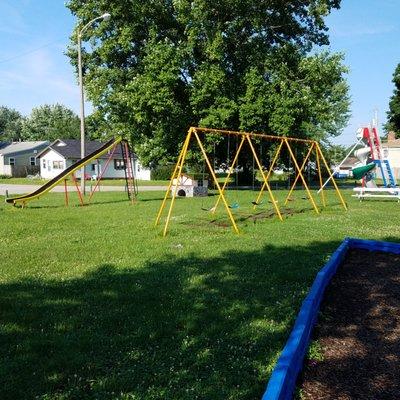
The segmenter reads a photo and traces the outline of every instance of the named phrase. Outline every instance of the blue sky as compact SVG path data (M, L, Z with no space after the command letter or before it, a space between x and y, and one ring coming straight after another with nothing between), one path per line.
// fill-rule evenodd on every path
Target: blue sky
M389 99L393 92L394 86L392 82L392 76L396 66L400 61L400 0L342 0L341 9L333 12L327 19L330 34L331 50L345 53L345 63L350 69L348 79L352 101L351 110L352 116L349 124L345 129L343 133L335 142L348 145L354 142L356 129L361 125L369 124L373 116L374 108L378 109L378 117L381 122L385 122Z
M62 103L78 112L79 94L73 70L64 52L75 21L66 8L63 0L0 0L0 13L2 20L0 27L0 104L17 109L24 114L28 114L33 107L43 104ZM392 77L395 67L400 61L400 0L343 0L341 9L333 12L327 19L327 24L330 28L331 50L345 52L345 64L351 69L348 78L352 100L350 124L334 142L348 145L354 142L355 132L358 126L368 123L372 118L374 109L378 109L381 122L385 121L389 98L393 90Z

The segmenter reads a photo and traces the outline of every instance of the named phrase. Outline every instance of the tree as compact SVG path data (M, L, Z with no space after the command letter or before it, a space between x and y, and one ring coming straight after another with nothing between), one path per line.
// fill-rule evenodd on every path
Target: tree
M85 85L89 99L93 102L100 125L106 128L109 134L120 133L130 136L137 152L145 164L155 163L175 156L189 125L200 125L220 128L265 130L279 135L290 134L320 138L339 133L347 118L348 105L347 88L343 76L346 70L341 64L342 57L325 53L306 57L314 46L329 44L324 18L334 8L339 8L340 0L299 0L288 2L272 0L195 0L142 1L108 0L70 0L66 6L84 23L105 11L112 10L112 19L98 24L91 31L92 53L84 53ZM72 63L76 66L76 31L68 52Z
M342 145L332 144L325 144L323 148L324 155L329 165L337 165L342 162L348 153L350 149Z
M18 141L21 137L22 126L24 118L19 112L13 109L7 107L1 106L0 109L0 141Z
M400 64L398 64L393 75L392 83L393 81L395 88L393 94L390 99L389 106L389 110L387 113L387 122L384 129L388 132L393 130L397 136L400 135Z
M64 106L59 104L53 105L45 105L32 109L31 113L24 122L22 131L22 135L25 140L47 140L52 141L58 138L79 138L80 132L80 119L73 111Z

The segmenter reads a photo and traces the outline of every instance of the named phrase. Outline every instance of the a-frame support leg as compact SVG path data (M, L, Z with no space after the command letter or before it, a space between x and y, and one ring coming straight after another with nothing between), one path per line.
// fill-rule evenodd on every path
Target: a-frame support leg
M279 145L274 157L272 161L267 174L266 179L268 181L272 172L276 162L278 158L283 144L283 140L282 140ZM265 182L263 182L263 184L257 197L254 203L253 209L257 208L256 207L260 202L262 195L265 190L266 186Z
M239 155L245 140L245 136L242 136L242 138L238 147L237 151L235 155L232 163L230 167L227 175L221 190L222 194L224 194L225 190L226 187L228 183L232 173L238 160ZM215 212L221 200L221 195L220 193L216 202L215 206L211 209L212 213L216 213Z
M299 179L300 175L299 172L296 176L294 181L286 198L284 203L286 206L292 193ZM304 171L303 170L309 158L314 147L314 143L312 143L310 148L305 158L304 159L302 164L300 168L300 171Z
M335 180L333 176L332 177L331 179L334 186L337 194L344 209L347 210L347 206L339 189ZM330 170L327 162L324 156L318 143L316 145L321 159L324 164L327 171L330 172Z
M215 174L215 172L207 156L206 152L196 131L194 131L194 136L195 136L199 146L207 165L214 182L216 186L222 201L225 207L232 224L233 228L236 233L239 233L239 231L231 211L219 183Z
M164 196L164 198L156 218L155 225L156 226L157 226L161 218L162 213L165 207L167 199L168 199L173 182L173 181L176 177L177 172L181 164L182 159L186 153L191 136L192 132L192 128L191 128L188 133L185 140L183 145L173 172L171 176L169 184Z
M275 209L277 215L280 220L283 221L283 219L281 213L277 204L277 202L274 197L266 176L262 168L262 165L257 155L249 135L246 135L247 140L248 142L254 158L257 164L264 181L264 185L265 185L268 191L270 198Z
M301 171L298 164L296 159L290 146L287 139L284 139L285 143L287 147L291 158L295 166L298 175L301 179L306 190L308 197L309 198L316 213L319 214L320 212L309 189L307 184Z

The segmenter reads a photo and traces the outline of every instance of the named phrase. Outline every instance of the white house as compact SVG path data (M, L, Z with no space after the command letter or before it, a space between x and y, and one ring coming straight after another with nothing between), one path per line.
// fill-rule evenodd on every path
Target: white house
M395 132L389 132L387 136L387 141L382 143L382 148L384 152L384 156L387 157L393 170L394 177L398 182L400 179L400 139L395 139Z
M51 179L76 162L80 159L80 140L68 139L57 139L37 155L40 160L40 174L43 179ZM120 145L118 144L108 165L106 170L103 175L103 178L125 178L125 173L124 162ZM87 179L94 177L98 177L103 171L112 151L109 151L93 161L85 167L85 172ZM136 179L145 180L150 180L150 170L141 166L134 154L133 157L133 165L134 175ZM85 154L87 155L99 149L104 144L98 141L85 141ZM75 175L80 178L80 170L77 170Z
M47 141L26 141L24 142L1 143L0 148L0 175L4 175L16 177L22 177L39 173L39 167L37 164L36 156L50 143Z
M337 165L333 166L331 166L331 168L334 173L334 177L337 178L351 178L352 176L352 169L357 166L360 162L359 161L356 157L351 156L347 158L347 160L339 167L339 169Z

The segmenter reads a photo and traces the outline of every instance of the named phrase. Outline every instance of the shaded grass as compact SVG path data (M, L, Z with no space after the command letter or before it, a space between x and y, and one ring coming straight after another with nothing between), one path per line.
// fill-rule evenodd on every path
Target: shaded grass
M394 202L359 202L346 195L351 211L343 212L333 194L329 193L330 206L319 216L314 213L303 192L297 191L288 206L293 211L282 224L274 216L254 220L251 202L255 194L247 191L229 191L229 203L239 202L241 208L233 211L239 221L240 235L234 235L221 208L216 217L200 209L214 205L216 198L196 199L177 199L167 238L161 238L161 227L154 228L154 219L162 197L162 192L141 193L139 201L133 206L126 202L123 193L97 193L92 206L64 208L62 194L49 194L23 210L0 204L0 358L0 399L260 399L270 373L287 336L301 302L316 273L345 236L398 240L400 231L397 219L399 205ZM256 213L271 214L272 205L265 200ZM280 205L285 192L276 192Z

